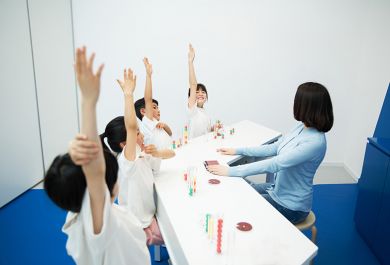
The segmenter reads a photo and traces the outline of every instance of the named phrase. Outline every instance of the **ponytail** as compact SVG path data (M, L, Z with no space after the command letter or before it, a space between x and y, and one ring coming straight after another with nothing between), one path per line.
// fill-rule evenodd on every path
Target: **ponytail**
M120 145L121 143L126 141L126 130L123 116L118 116L109 122L106 127L104 133L101 134L100 137L102 143L103 149L109 150L109 149L104 140L104 138L108 138L107 139L108 144L112 151L119 153L122 151L122 147Z
M104 140L104 138L108 137L106 135L106 130L105 132L99 135L102 145L103 149L106 150L110 151L109 147L107 146Z

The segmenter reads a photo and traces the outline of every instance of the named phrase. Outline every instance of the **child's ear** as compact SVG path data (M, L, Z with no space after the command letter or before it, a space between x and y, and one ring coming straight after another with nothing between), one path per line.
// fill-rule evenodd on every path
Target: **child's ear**
M141 107L140 112L142 115L143 117L146 113L145 108L142 108Z

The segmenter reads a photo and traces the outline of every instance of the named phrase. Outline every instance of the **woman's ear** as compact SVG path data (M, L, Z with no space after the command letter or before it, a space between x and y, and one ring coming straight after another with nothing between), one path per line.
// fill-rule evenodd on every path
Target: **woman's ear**
M146 112L145 108L142 108L141 107L140 112L143 116L147 113Z
M121 148L122 149L125 147L126 143L127 142L122 142L119 144Z

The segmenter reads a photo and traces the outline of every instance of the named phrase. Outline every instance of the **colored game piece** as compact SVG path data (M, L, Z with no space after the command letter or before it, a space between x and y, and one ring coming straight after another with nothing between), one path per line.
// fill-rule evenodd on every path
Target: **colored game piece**
M252 225L246 222L239 222L238 224L237 222L236 228L241 231L248 231L252 230Z
M218 219L217 232L217 253L221 253L222 237L222 227L223 221L222 219Z
M220 180L216 179L209 179L208 182L210 184L220 184Z

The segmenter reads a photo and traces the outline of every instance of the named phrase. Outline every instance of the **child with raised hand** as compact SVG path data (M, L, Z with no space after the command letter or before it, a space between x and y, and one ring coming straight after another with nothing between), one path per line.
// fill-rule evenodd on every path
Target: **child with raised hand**
M190 88L188 92L188 105L189 127L189 139L197 137L210 132L212 128L211 124L211 120L207 114L205 110L204 105L208 99L208 95L206 87L202 84L197 82L195 72L194 66L193 62L195 57L195 53L194 49L190 43L189 48L188 56L189 72L189 78Z
M143 135L139 131L137 127L137 123L134 106L133 94L135 87L135 82L131 79L132 73L130 69L124 72L124 81L118 80L119 85L122 89L124 95L125 109L124 122L126 130L126 141L122 151L119 155L118 160L120 171L120 180L122 184L119 194L119 204L124 205L134 213L141 222L147 236L147 242L149 245L154 244L162 244L163 240L156 220L154 216L156 212L156 206L154 200L154 173L158 172L161 162L161 158L166 158L174 156L174 151L168 150L158 151L154 145L150 145L144 146L143 141ZM140 153L144 150L145 154ZM139 147L137 153L137 144Z
M143 61L145 66L146 72L146 82L145 87L144 98L140 99L135 102L135 106L136 112L138 118L142 123L141 128L144 134L145 138L145 142L149 144L152 143L159 149L169 148L171 141L172 132L170 128L167 124L160 121L160 111L158 105L158 101L152 98L152 80L151 78L153 70L152 69L152 64L150 64L148 58L144 58Z
M111 153L103 151L97 132L96 119L96 104L99 96L100 84L100 77L103 68L102 64L96 73L93 72L94 53L87 61L85 47L77 49L75 67L81 94L81 111L82 115L81 130L82 135L76 137L76 143L84 142L84 147L91 151L86 153L71 148L72 152L80 152L75 161L83 166L76 165L70 158L68 154L56 157L45 176L44 187L51 200L60 207L69 211L64 225L62 229L68 236L66 247L69 255L79 264L150 264L150 256L145 243L145 235L138 220L130 211L124 209L113 203L117 193L117 180L118 164L116 159ZM88 137L89 141L85 142Z

